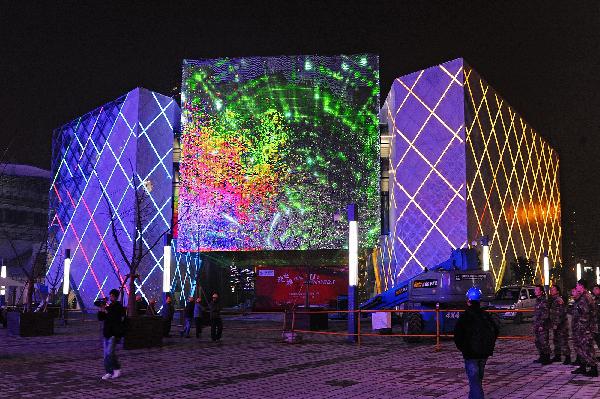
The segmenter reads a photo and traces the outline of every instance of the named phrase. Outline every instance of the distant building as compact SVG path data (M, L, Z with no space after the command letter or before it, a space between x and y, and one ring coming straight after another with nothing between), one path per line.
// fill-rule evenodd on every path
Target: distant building
M44 263L37 268L42 277L45 264L45 247L48 218L48 188L50 184L50 172L33 166L13 164L0 164L0 256L7 267L7 276L23 280L25 276L20 266L31 267L32 255L36 255L38 262Z

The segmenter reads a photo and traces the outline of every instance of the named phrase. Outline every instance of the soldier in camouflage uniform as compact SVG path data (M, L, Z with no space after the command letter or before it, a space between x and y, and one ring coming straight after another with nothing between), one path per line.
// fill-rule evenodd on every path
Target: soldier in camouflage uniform
M587 376L594 377L598 377L598 372L596 360L594 357L594 351L593 344L594 334L597 330L597 326L595 316L594 301L585 287L585 282L580 281L577 285L574 294L575 302L573 306L573 342L579 356L581 357L582 365L577 369L572 371L573 374L583 374ZM590 370L586 371L589 365Z
M552 362L561 362L561 355L566 356L563 364L567 365L571 364L571 353L568 340L569 338L567 318L567 307L564 301L560 295L560 287L555 285L550 288L550 304L549 311L550 325L553 335L554 351L555 355Z
M600 285L596 284L593 288L592 292L594 297L596 308L595 306L596 312L596 319L598 327L598 331L595 335L595 340L599 350L600 348ZM597 359L600 360L600 357Z
M534 362L538 362L543 365L550 364L549 329L550 320L549 319L549 310L548 301L545 294L543 286L539 285L536 285L535 290L536 300L533 323L533 331L535 338L535 344L539 354L539 358Z

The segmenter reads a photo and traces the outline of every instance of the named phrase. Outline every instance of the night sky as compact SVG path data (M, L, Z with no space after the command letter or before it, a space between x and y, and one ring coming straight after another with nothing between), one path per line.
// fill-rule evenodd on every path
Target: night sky
M563 227L570 212L576 211L578 255L589 258L600 258L600 214L597 210L600 170L600 3L595 1L397 1L281 1L197 2L195 7L150 7L144 2L65 2L37 2L1 0L0 5L0 133L2 137L2 162L24 163L50 169L51 135L54 128L138 86L169 95L177 95L181 82L181 61L185 58L194 59L233 56L358 53L371 52L380 54L381 90L384 99L395 77L462 56L493 86L558 150L561 161L561 182Z

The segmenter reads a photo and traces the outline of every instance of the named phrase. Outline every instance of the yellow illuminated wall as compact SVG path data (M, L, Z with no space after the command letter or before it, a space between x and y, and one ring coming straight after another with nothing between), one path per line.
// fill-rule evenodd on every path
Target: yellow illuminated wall
M533 260L537 266L535 282L541 282L543 274L542 268L544 252L548 252L551 265L561 261L561 232L560 213L559 160L557 152L486 82L465 62L464 67L467 173L467 205L469 238L473 240L483 235L489 236L491 269L496 278L496 287L500 286L504 275L518 256Z

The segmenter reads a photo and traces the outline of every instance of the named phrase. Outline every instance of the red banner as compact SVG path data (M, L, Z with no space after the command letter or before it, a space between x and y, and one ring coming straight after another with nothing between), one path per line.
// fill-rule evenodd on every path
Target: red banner
M306 269L306 267L279 267L257 266L256 271L256 279L255 286L256 294L255 309L261 311L288 309L294 306L301 306L305 305L307 273L310 281L308 288L310 306L334 307L338 296L347 294L348 288L348 268L324 267Z

